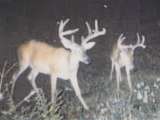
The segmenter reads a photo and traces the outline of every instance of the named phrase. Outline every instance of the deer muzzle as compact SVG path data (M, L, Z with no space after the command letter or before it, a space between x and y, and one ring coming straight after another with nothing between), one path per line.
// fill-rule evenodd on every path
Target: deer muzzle
M84 61L85 64L90 64L91 63L91 59L88 57L86 57Z

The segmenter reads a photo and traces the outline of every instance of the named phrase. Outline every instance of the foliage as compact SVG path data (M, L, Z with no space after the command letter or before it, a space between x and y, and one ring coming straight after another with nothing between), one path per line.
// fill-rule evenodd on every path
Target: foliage
M59 104L62 103L62 100L58 101L56 104L52 104L49 102L47 100L42 89L39 89L39 91L37 94L35 91L31 91L24 99L15 104L12 97L13 97L13 92L11 88L12 88L13 83L14 82L10 81L6 83L3 83L3 90L1 90L2 98L0 102L5 101L6 106L7 106L6 108L1 110L0 113L0 120L62 120L63 118L63 117L59 112L63 104ZM2 82L5 77L8 73L8 71L6 75L6 67L7 63L6 62L1 73L1 85L2 87ZM57 98L61 96L61 94L59 94ZM26 104L28 105L25 105Z

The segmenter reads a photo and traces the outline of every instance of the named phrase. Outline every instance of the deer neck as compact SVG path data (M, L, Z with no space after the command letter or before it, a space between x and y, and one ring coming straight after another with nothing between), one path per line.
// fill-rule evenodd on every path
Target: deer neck
M71 70L78 71L80 61L78 60L75 54L71 52L70 55L69 59L70 58L69 62L70 66L70 68Z

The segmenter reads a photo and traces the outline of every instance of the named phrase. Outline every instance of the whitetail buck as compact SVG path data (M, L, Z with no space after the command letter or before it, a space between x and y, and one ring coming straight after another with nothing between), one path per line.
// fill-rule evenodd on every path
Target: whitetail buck
M67 35L71 35L77 32L80 29L76 29L68 30L64 31L64 28L69 21L69 19L68 19L64 21L60 21L59 26L59 35L61 42L65 48L61 47L62 48L57 48L47 44L47 43L42 42L33 40L29 41L24 44L21 45L18 50L19 68L18 72L16 72L13 76L14 81L16 82L16 80L21 74L24 71L29 67L31 68L31 71L27 78L29 79L33 88L37 91L38 89L35 81L38 74L40 73L49 74L51 78L51 101L55 103L55 97L57 78L61 78L67 80L69 79L74 89L77 96L84 107L87 111L89 109L87 105L83 99L81 93L78 83L77 75L79 67L79 63L82 62L86 64L90 64L90 59L86 53L86 51L92 48L97 43L93 42L88 42L91 40L106 33L106 29L104 28L100 31L98 27L98 22L99 21L95 20L95 28L93 31L87 21L86 23L88 31L88 35L85 37L81 37L81 45L78 44L74 42L74 38L73 36L71 40L65 36Z
M142 34L142 40L140 40L140 37L138 33L137 34L137 43L134 45L127 45L123 43L126 38L126 37L123 36L123 34L120 35L118 39L116 44L113 47L113 49L110 57L111 59L111 63L112 61L111 65L110 80L112 80L114 69L116 73L117 87L118 92L119 90L119 83L122 79L121 70L122 68L126 68L125 69L127 76L128 84L131 91L132 91L131 75L130 74L131 71L134 67L134 50L138 47L140 47L145 48L146 46L145 44L144 46L145 38Z

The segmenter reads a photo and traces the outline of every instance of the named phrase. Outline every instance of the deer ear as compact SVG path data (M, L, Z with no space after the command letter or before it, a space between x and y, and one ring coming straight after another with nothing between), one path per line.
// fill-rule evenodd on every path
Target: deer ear
M95 46L96 42L90 42L88 43L87 43L83 45L86 50L88 50Z

